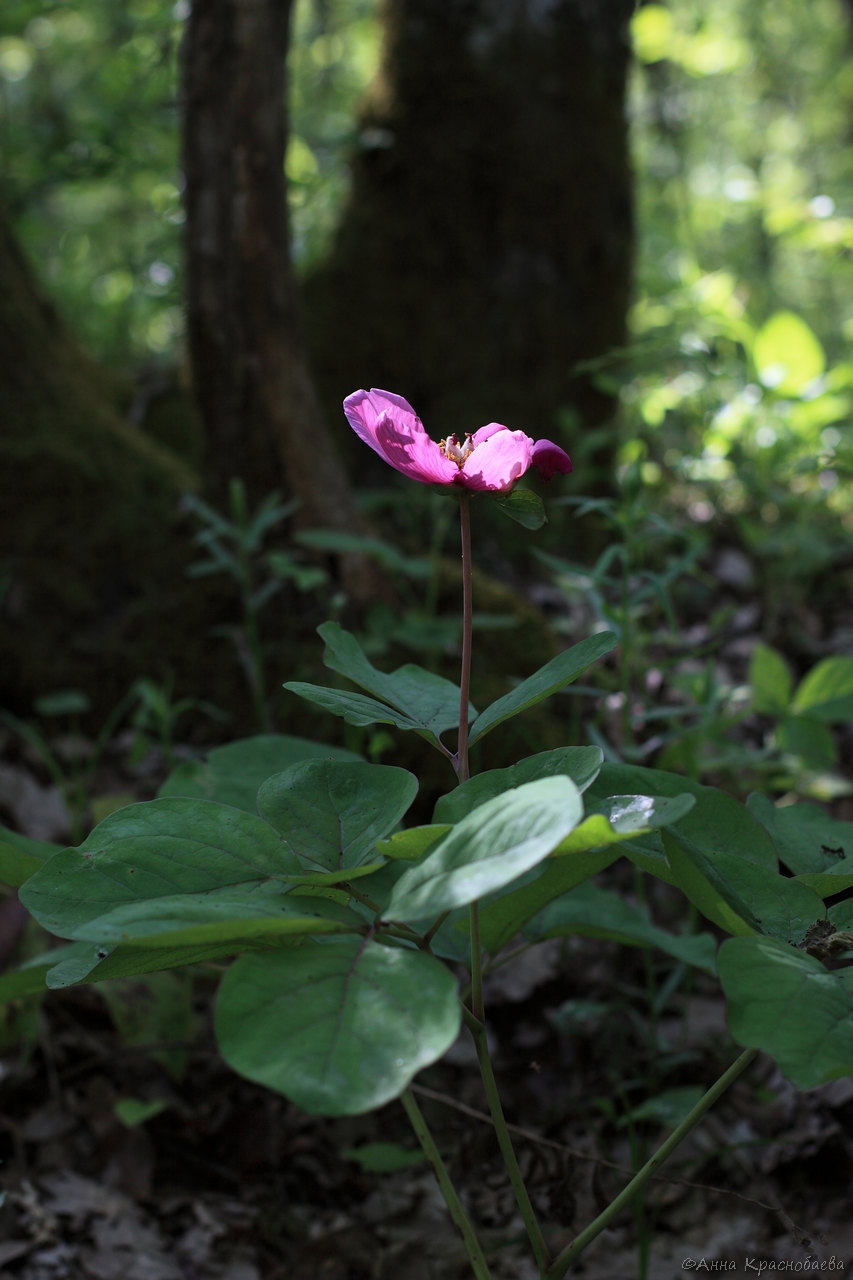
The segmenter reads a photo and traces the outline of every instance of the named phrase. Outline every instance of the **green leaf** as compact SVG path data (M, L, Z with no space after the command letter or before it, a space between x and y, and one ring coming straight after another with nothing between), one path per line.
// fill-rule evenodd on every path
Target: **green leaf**
M216 1035L224 1058L237 1073L285 1095L310 1114L349 1115L369 1111L400 1095L417 1072L443 1055L459 1034L461 1012L455 981L444 965L424 952L390 947L359 939L307 945L280 953L243 956L232 965L221 984L215 1015Z
M759 642L753 650L750 661L748 679L752 690L753 704L756 711L763 714L774 716L783 715L788 709L791 700L793 681L790 669L784 658L777 651Z
M711 974L715 972L716 940L709 934L672 934L652 923L646 910L625 900L617 894L586 882L550 904L530 921L524 932L526 937L537 940L558 936L574 935L598 938L621 944L655 948L673 956L681 962L696 966Z
M599 773L604 753L597 747L567 747L536 754L506 768L487 771L475 776L439 798L435 806L434 820L439 823L456 823L477 807L503 792L539 778L564 775L570 777L580 791L585 790Z
M738 1044L763 1050L775 1058L784 1075L802 1090L853 1073L853 992L838 972L830 972L815 958L770 937L733 938L723 943L718 956L718 972L728 1000L728 1019L731 1032Z
M324 663L329 668L347 677L354 683L409 717L416 723L418 732L435 739L445 730L458 725L460 689L450 681L414 664L406 664L389 675L379 671L372 665L355 638L336 623L326 622L317 629L325 643ZM472 706L469 711L469 718L476 714Z
M289 691L356 726L364 726L376 723L388 723L405 730L422 731L422 726L412 716L396 710L385 703L358 693L300 682L287 682L282 686Z
M752 794L747 801L748 810L762 823L773 839L781 860L800 882L807 885L824 898L853 887L853 823L832 818L818 805L807 803L777 806L762 794Z
M87 941L75 942L52 950L7 973L0 975L0 1004L47 989L58 989L86 981L103 981L201 963L234 952L234 944L227 941L199 946L181 946L165 945L158 948L141 948L92 943Z
M125 1127L130 1128L136 1127L155 1117L167 1108L168 1104L164 1099L143 1099L127 1097L115 1100L114 1111L116 1116Z
M259 818L232 807L204 800L170 797L130 806L111 814L79 847L59 851L20 889L21 900L43 926L59 936L78 936L81 927L120 906L184 894L199 895L220 888L299 873L301 869L293 855L284 849L279 834Z
M814 919L823 913L822 902L812 890L779 874L775 847L768 833L743 805L727 794L664 771L624 765L605 765L587 796L592 804L602 791L642 791L659 796L693 795L696 802L693 809L665 831L625 842L622 848L637 865L680 889L709 920L733 935L760 932L799 942Z
M709 920L737 935L755 931L794 943L802 942L809 927L824 912L821 900L810 888L735 853L714 847L715 841L705 839L699 845L674 828L663 833L663 844L677 884ZM705 808L710 821L724 809L715 798ZM741 806L744 818L749 815Z
M23 836L0 825L0 882L15 888L21 887L52 856L63 846Z
M481 943L490 954L495 955L549 903L561 897L589 878L613 863L621 854L617 846L582 850L571 857L549 858L543 867L539 867L516 887L511 886L509 891L486 900L480 908Z
M517 888L489 900L481 907L481 936L485 947L493 954L498 952L544 908L616 860L620 853L616 845L656 826L676 821L693 805L693 796L678 796L671 799L652 799L648 797L611 797L598 802L604 811L587 817L554 849L546 865ZM649 824L638 828L638 819Z
M609 796L601 805L601 811L589 815L554 851L552 856L558 857L634 838L638 835L676 823L694 807L695 797L686 793L667 798L639 795Z
M581 794L568 777L549 777L527 783L497 796L462 819L425 858L402 875L395 886L385 913L389 919L407 922L428 918L467 904L506 885L547 857L583 816Z
M500 511L528 530L536 531L547 522L547 517L542 499L533 491L522 489L514 489L508 493L494 495L494 501Z
M829 722L843 722L853 719L853 657L836 656L824 659L808 672L795 692L792 709L796 714L806 714L811 718Z
M826 360L823 348L813 331L798 315L789 311L778 311L772 315L756 334L754 340L753 355L760 382L782 395L798 395L825 371Z
M376 858L376 842L394 828L413 802L418 790L418 780L406 770L392 766L328 761L307 761L269 779L260 787L257 804L260 815L283 836L286 847L306 872L338 872L360 867Z
M777 725L773 737L774 746L785 757L794 757L799 769L815 770L832 769L838 762L838 749L834 734L826 722L803 715L785 716Z
M471 746L497 725L541 701L573 681L591 665L615 647L618 638L611 632L602 632L588 638L553 659L509 693L496 701L476 718L471 728L469 742Z
M131 945L95 944L84 941L73 943L53 954L54 962L46 973L46 986L51 989L60 989L83 982L100 982L205 963L234 953L235 943L230 937L211 943L181 945L167 938L158 945L139 947Z
M377 852L387 858L411 861L418 861L437 841L451 830L452 824L441 824L423 825L406 829L396 833L387 840L380 840L377 844Z
M360 918L333 900L305 898L290 891L278 881L270 880L209 890L197 895L187 893L119 905L80 925L73 933L75 938L97 940L102 944L131 943L138 948L161 948L166 941L173 948L227 943L232 952L246 946L280 945L310 935L353 932L362 926Z
M348 750L288 735L258 735L212 750L205 762L197 761L181 764L169 775L159 792L159 796L179 796L203 798L234 806L252 814L256 813L256 798L261 782L301 761L315 758L356 761L362 757Z
M362 1143L358 1148L349 1148L343 1152L344 1157L359 1164L364 1171L370 1173L392 1173L423 1164L427 1158L422 1150L407 1148L398 1143L389 1142Z

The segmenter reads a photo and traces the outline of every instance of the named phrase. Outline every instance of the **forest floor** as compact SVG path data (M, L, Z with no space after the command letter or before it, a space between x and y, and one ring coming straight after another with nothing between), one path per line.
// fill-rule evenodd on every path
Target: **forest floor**
M201 971L175 993L186 1002L170 1033L152 1036L145 1010L169 998L147 978L115 985L111 997L94 987L73 987L6 1013L0 1024L0 1276L9 1280L471 1280L462 1246L397 1102L367 1116L330 1120L307 1116L283 1098L233 1076L218 1056L212 1032L213 977ZM489 978L487 1006L496 1073L532 1196L554 1253L594 1218L666 1136L685 1089L707 1088L740 1053L727 1031L722 993L707 975L674 974L672 961L602 941L576 938L547 942ZM760 1056L649 1184L644 1202L626 1211L592 1244L570 1273L588 1280L669 1280L690 1271L750 1276L786 1271L844 1273L853 1268L853 1077L800 1093ZM464 1034L444 1060L417 1076L418 1099L486 1247L494 1280L537 1280L520 1220L500 1163L472 1048ZM64 839L62 802L37 762L8 737L0 743L0 819L37 838ZM122 770L109 757L101 791L129 799L151 797L165 773L162 763ZM34 938L20 935L15 898L0 899L0 969ZM397 1166L386 1173L369 1170L370 1144L389 1143ZM632 894L631 868L616 863L605 875L609 887ZM678 910L661 884L651 905L671 920ZM670 984L661 1012L650 1018L650 1002ZM849 799L837 816L852 817Z
M30 1041L4 1053L0 1095L0 1188L0 1274L10 1280L470 1280L464 1255L426 1165L417 1163L386 1173L368 1173L356 1158L369 1142L415 1147L401 1108L393 1103L372 1115L336 1120L310 1118L278 1096L235 1078L218 1057L209 1028L211 988L203 978L193 992L197 1028L177 1075L164 1067L162 1052L181 1045L134 1047L120 1037L97 990L83 986L45 999ZM645 998L639 960L603 943L579 939L575 945L547 944L507 977L495 975L488 993L497 1073L537 1210L555 1251L597 1214L667 1131L660 1123L625 1125L619 1115L665 1087L710 1083L739 1052L727 1036L722 1001L709 982L673 999L651 1042L639 1016ZM788 1084L768 1059L758 1059L650 1185L644 1206L625 1212L590 1248L571 1273L592 1280L667 1280L690 1269L747 1277L768 1270L845 1271L853 1264L853 1080L847 1079L802 1094ZM418 1098L487 1247L495 1280L536 1280L520 1221L500 1167L472 1052L463 1038L443 1062L418 1076ZM131 1097L163 1107L146 1123L123 1124L115 1104ZM588 1004L588 1018L566 1012L571 999ZM145 986L129 986L123 998L146 1000Z
M117 984L110 1000L94 987L69 988L20 1011L0 1042L0 1273L9 1280L470 1280L462 1248L398 1103L366 1116L334 1120L309 1117L280 1097L234 1077L218 1056L210 1027L214 982L202 972L187 986L191 1031L145 1042L145 1006L163 997L144 979ZM672 1127L665 1107L684 1089L709 1086L740 1052L728 1036L721 992L707 976L681 977L657 1022L648 1021L649 997L671 979L670 962L594 939L547 942L491 977L486 995L496 1071L536 1207L555 1252L596 1215ZM844 1271L853 1266L853 1078L800 1094L766 1058L759 1058L653 1180L643 1205L625 1212L585 1253L570 1273L591 1280L668 1280L689 1269L744 1276L784 1270ZM495 1280L536 1280L520 1219L500 1165L471 1046L464 1035L444 1060L417 1077L419 1100L489 1253ZM49 822L51 792L31 775L32 823ZM398 1167L377 1173L365 1166L374 1143L392 1143ZM611 886L631 893L630 871L610 868ZM151 793L156 777L125 779L142 797ZM651 1098L662 1098L647 1119L626 1117ZM6 905L6 942L16 928L12 905Z

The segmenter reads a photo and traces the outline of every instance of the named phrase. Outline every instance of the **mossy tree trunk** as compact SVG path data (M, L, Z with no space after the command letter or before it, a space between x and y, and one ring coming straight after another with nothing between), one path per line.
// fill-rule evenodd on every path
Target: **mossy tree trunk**
M207 0L192 5L183 48L183 94L188 336L195 396L207 445L207 472L212 494L221 498L232 475L242 477L253 502L278 486L300 499L300 522L349 529L360 528L360 517L324 419L308 368L290 253L284 170L287 127L285 108L286 61L292 0Z
M468 430L492 419L563 441L572 452L575 430L562 429L569 408L584 428L599 423L612 412L612 403L576 365L620 346L624 340L632 261L632 198L624 104L628 57L627 24L634 0L386 0L382 69L362 118L350 202L330 257L307 284L305 294L312 357L318 378L332 399L370 383L406 394L435 436Z

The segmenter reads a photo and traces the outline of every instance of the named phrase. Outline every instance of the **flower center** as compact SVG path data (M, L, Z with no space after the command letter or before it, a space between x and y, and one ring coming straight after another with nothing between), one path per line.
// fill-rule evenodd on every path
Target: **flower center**
M453 434L439 442L439 446L443 454L449 459L455 462L461 471L465 461L475 447L469 434L465 436L464 442L460 443L456 435Z

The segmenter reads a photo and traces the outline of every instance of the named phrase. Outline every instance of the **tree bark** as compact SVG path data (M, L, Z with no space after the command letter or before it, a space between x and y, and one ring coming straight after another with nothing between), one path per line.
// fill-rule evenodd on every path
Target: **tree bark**
M318 379L333 400L359 386L375 384L407 395L435 436L473 429L490 419L563 440L572 452L573 433L565 428L567 409L587 428L612 413L612 401L576 365L624 344L632 258L632 201L624 102L628 53L627 26L632 0L386 0L383 66L361 122L359 150L354 158L352 195L331 255L305 287L312 355Z
M281 485L300 501L299 521L354 530L363 524L325 423L307 364L290 253L284 171L286 137L285 74L292 0L196 0L191 9L183 49L184 137L188 335L195 396L207 442L207 473L213 495L223 497L232 476L240 475L253 502Z

